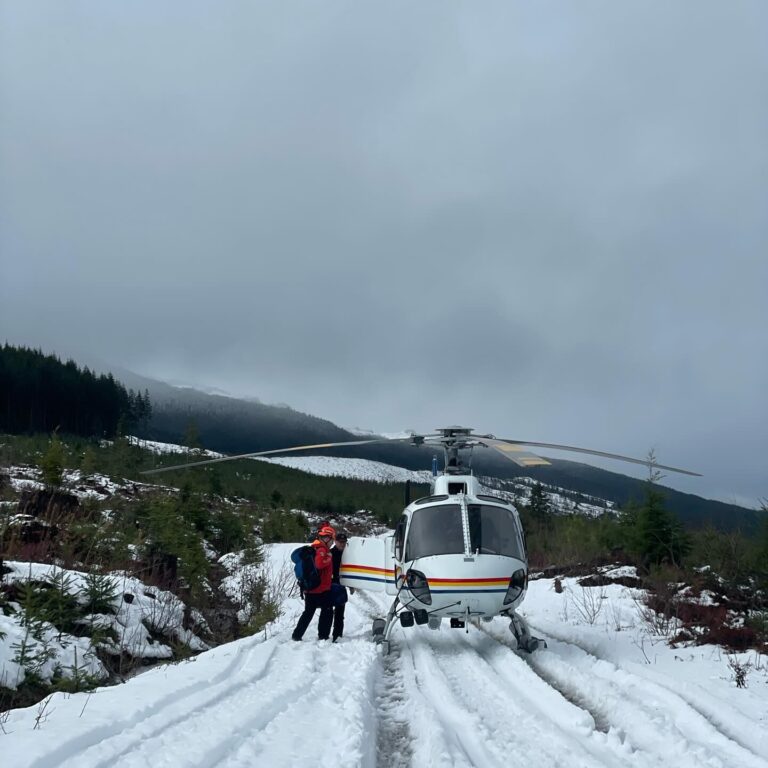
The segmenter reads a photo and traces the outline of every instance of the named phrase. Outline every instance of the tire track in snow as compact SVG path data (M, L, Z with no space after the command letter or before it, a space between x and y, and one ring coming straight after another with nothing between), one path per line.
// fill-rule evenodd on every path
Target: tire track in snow
M251 643L241 642L234 652L232 660L218 673L207 679L199 679L194 683L168 693L120 720L113 721L109 724L90 729L60 743L57 747L30 764L30 768L61 768L72 758L79 765L79 757L82 753L115 737L156 715L160 721L169 707L177 707L203 691L209 691L212 686L228 685L227 681L234 675L239 673L248 664L252 652L261 646L262 640L255 640Z
M395 718L402 723L406 733L393 735L396 744L410 738L409 721L421 720L432 721L430 730L441 734L441 738L415 759L416 764L425 764L481 766L508 765L509 750L519 751L518 741L508 741L503 749L493 746L500 734L509 731L508 715L516 707L509 702L510 693L520 681L514 680L512 686L504 685L502 693L494 695L495 711L489 704L487 692L497 686L498 670L489 670L489 680L477 674L482 665L492 666L477 645L466 642L463 633L443 627L442 631L413 629L405 633L396 628L392 646L392 672L400 676L399 685L396 678L387 684L402 688L399 717L393 718L389 712L381 720L385 734ZM539 696L571 722L571 729L578 743L595 728L591 714L571 702L564 713L562 704L558 705L561 694L537 677ZM619 742L610 750L588 743L578 765L601 766L623 766L626 751ZM536 717L529 712L524 716L545 722L544 729L561 730L563 721L552 722L544 706ZM387 742L382 740L379 750L380 765L408 765L408 763L387 763ZM457 659L471 672L460 680L451 673ZM383 607L366 594L364 600L371 609L371 617L382 614ZM479 685L483 692L473 709L467 707L467 700ZM543 737L531 752L535 765L540 765ZM560 756L553 752L547 765L560 765ZM519 669L529 676L534 673L521 663ZM441 675L444 683L435 683L435 677ZM568 751L572 755L575 747L571 744ZM485 739L475 735L485 731ZM503 648L505 662L510 659ZM494 723L493 727L485 729L488 722ZM408 753L414 758L412 746ZM497 644L491 640L491 650Z
M276 722L289 722L293 730L284 740L286 744L301 744L305 733L312 733L310 726L303 732L297 731L294 713L298 708L313 712L329 683L323 669L330 644L309 642L296 644L275 639L271 644L269 658L259 673L243 681L230 681L228 690L220 696L207 699L193 710L163 722L141 723L127 735L128 740L118 752L112 749L97 763L87 763L89 768L165 766L169 768L209 768L228 763L242 751L253 753L255 749L251 742L269 743L269 736L264 734ZM257 764L272 765L284 764L273 758L259 762L257 749ZM249 755L245 762L236 759L234 765L253 765L253 757ZM342 702L336 702L333 708L340 707Z
M409 768L413 756L411 732L405 707L407 696L403 679L399 648L395 648L390 654L382 657L381 664L382 671L376 685L377 741L377 768Z
M279 677L279 683L276 688L273 683L268 695L253 685L249 692L251 696L237 702L237 710L241 716L230 720L225 713L216 713L216 721L224 721L219 731L220 737L215 743L203 748L195 761L185 764L190 768L211 768L225 763L260 732L265 730L273 721L282 717L292 708L308 699L312 700L316 694L316 689L322 677L318 651L308 658L307 654L296 653L300 648L289 645L280 649L281 663L272 673L272 677ZM205 713L205 720L211 720L211 713ZM308 679L314 681L308 691ZM242 712L248 712L243 718ZM210 723L204 724L210 728Z
M768 759L768 741L760 731L751 730L746 732L739 727L745 723L740 713L731 709L727 703L709 696L705 690L698 689L695 696L688 692L685 685L681 686L649 671L647 674L640 674L636 676L652 685L663 688L683 700L685 704L702 717L710 722L714 729L746 750L763 759ZM611 666L615 666L611 660L602 656L599 651L588 644L583 644L549 629L540 628L536 630L566 646L573 646L589 657L602 661Z
M418 668L424 671L425 683L422 687L439 716L457 735L470 766L507 766L512 753L524 764L540 766L619 767L627 765L622 745L611 745L602 733L596 738L591 717L562 698L527 670L523 663L509 676L500 675L493 656L509 661L509 654L491 639L458 633L440 637L421 644L411 643Z
M407 695L403 681L399 647L393 644L391 653L381 656L381 669L375 686L376 706L376 764L377 768L407 768L411 765L412 755L412 735L410 730L406 708ZM370 621L381 616L387 610L366 592L359 590L356 594L367 607L361 610L356 605L356 609Z
M253 653L249 653L244 663L237 670L238 675L247 672L249 663L255 660L256 670L243 679L223 679L217 686L207 689L189 705L189 695L180 701L136 722L133 726L96 745L74 756L73 760L60 764L64 768L70 764L74 768L90 758L89 768L109 768L114 765L132 765L145 751L150 756L138 765L152 764L152 753L162 754L162 744L171 742L171 748L175 733L192 730L191 739L195 734L194 729L190 729L191 724L200 721L207 723L212 719L212 713L219 713L231 710L240 711L244 693L270 673L278 644L274 642L257 647L263 654L263 658L253 659ZM175 754L172 748L169 753Z
M312 658L312 670L302 674L303 688L302 695L295 697L282 708L265 707L263 717L248 727L225 752L207 754L205 760L195 764L197 768L250 768L263 765L272 768L291 768L307 762L307 743L316 745L312 752L314 765L338 768L375 768L376 757L374 689L379 670L377 650L369 640L357 637L342 643L310 642L310 649L295 649L289 644L287 651ZM318 731L318 723L326 729Z
M603 706L596 706L571 686L562 684L557 678L529 663L528 665L533 673L546 685L554 689L565 699L578 708L588 713L593 718L595 730L606 733L610 730L610 722ZM490 633L482 624L476 624L475 627L496 642L509 647L522 661L527 662L529 654L518 651L516 643L513 639L505 640Z
M430 740L426 743L417 743L413 762L419 766L483 766L487 767L499 764L485 747L483 738L477 738L476 731L479 723L461 701L457 701L442 676L431 652L410 636L407 641L403 641L403 674L415 713L415 719L424 724L422 728L428 733Z
M573 642L559 640L537 627L537 633L545 636L550 648L529 655L518 654L510 640L488 630L489 637L508 649L548 683L577 697L591 710L605 717L611 733L616 734L638 753L654 758L661 766L675 753L678 766L694 768L704 765L726 768L768 768L768 761L744 744L744 738L734 738L734 734L722 730L686 698L677 692L617 666L608 660L600 658Z
M344 640L335 644L310 640L294 644L284 637L286 657L294 657L296 661L311 660L300 676L302 692L278 706L268 702L246 722L242 724L234 738L214 744L194 766L198 768L251 768L255 765L291 768L306 761L307 742L319 740L316 764L336 768L375 768L377 764L375 735L379 718L375 693L381 670L381 662L377 649L366 632L367 617L354 600L347 611ZM333 730L318 733L317 725L328 722L326 713L333 713ZM274 688L274 673L266 684L267 691Z

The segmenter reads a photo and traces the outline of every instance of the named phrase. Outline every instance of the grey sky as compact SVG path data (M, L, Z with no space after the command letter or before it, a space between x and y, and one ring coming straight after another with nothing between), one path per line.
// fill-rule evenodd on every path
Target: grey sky
M666 480L684 490L754 505L768 494L768 257L768 4L755 2L351 2L0 2L0 337L64 354L90 353L148 375L286 403L344 425L388 431L462 423L506 437L568 443L643 456L653 446L661 461L703 471L704 480Z

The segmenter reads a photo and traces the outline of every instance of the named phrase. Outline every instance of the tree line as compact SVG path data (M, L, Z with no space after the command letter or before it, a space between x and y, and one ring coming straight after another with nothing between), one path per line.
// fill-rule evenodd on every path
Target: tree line
M112 437L132 427L148 424L152 414L152 405L147 390L143 393L127 389L110 374L97 375L86 367L81 369L73 360L62 362L57 356L28 348L12 346L6 343L0 350L0 432L15 434L49 433L54 431L83 436Z

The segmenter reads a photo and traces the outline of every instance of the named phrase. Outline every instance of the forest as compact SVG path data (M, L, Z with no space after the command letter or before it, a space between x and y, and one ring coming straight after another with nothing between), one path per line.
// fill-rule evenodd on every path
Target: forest
M73 435L110 438L133 427L148 424L152 414L152 407L148 393L129 391L110 374L96 375L86 367L81 368L72 360L63 363L57 356L28 348L12 346L6 343L0 350L0 433L25 434L61 432Z

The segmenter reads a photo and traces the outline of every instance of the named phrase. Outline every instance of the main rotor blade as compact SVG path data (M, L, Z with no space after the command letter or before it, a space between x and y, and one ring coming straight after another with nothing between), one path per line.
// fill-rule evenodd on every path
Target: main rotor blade
M383 438L320 444L299 446L228 456L176 465L163 467L155 469L142 471L141 475L151 475L176 470L202 466L246 458L251 458L312 449L320 449L345 446L354 446L374 443L391 442L401 442L412 439L408 438Z
M512 446L529 446L574 452L619 460L640 465L698 477L702 476L700 473L664 465L651 461L638 459L618 454L571 446L549 443L526 441L497 438L492 442L500 442L508 444Z
M527 467L552 465L549 461L516 445L502 439L484 438L478 441L479 443L495 449L504 456L520 466Z

